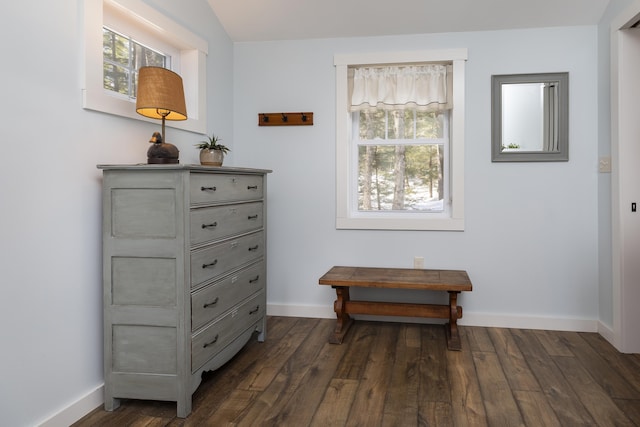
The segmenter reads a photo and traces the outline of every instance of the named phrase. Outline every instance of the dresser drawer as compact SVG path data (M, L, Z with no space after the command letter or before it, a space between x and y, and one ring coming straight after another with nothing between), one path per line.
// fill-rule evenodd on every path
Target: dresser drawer
M195 209L192 209L190 213L190 240L192 245L195 245L228 236L245 233L254 230L262 228L263 224L263 202L250 203L229 205Z
M265 315L264 298L264 293L260 292L244 302L192 336L192 372L201 367L205 362L222 350L241 333L251 326Z
M259 262L206 287L193 293L191 297L192 309L192 330L194 331L203 326L246 298L264 288L266 281L264 266L264 262Z
M232 270L243 265L260 258L264 255L264 233L260 231L255 233L249 234L235 239L231 239L196 250L191 252L190 268L191 274L191 283L192 287L209 280L219 277Z
M252 175L242 175L224 174L216 175L212 174L192 173L190 179L190 190L191 204L201 204L261 199L263 196L263 180L262 176Z

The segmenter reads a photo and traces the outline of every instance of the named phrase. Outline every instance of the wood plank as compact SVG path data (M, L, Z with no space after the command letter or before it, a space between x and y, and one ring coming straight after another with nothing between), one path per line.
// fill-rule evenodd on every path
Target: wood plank
M487 416L488 425L498 425L521 426L525 425L516 402L500 364L498 357L495 353L474 351L472 353L475 366Z
M325 427L330 426L340 427L345 425L348 419L350 411L360 381L354 380L334 378L330 381L329 385L317 410L312 419L311 427Z
M527 426L534 426L538 425L548 427L563 427L542 391L529 391L515 390L513 393L522 414L524 421Z
M363 314L389 316L422 317L431 318L439 318L448 319L450 314L450 310L448 305L429 304L397 303L371 301L356 301L352 300L345 303L346 312L350 314ZM457 306L457 314L458 318L462 317L462 308Z
M365 353L366 357L360 360L367 363L352 406L351 414L345 426L373 426L378 424L382 418L384 406L392 370L388 367L393 363L397 326L387 323L376 323L378 331L372 347Z
M309 418L312 416L330 379L328 375L321 393L316 390L311 393L303 381L309 381L308 373L311 369L313 375L318 369L318 364L325 365L325 358L330 357L334 364L330 369L330 375L334 373L336 365L345 352L343 347L326 344L326 327L315 327L307 332L307 337L290 357L282 363L282 368L275 379L264 391L259 399L240 417L236 421L238 425L251 426L261 423L276 425L283 425L288 424L287 420L294 415L288 404L298 394L305 395L312 394L311 399L316 399L316 406L303 408L310 411ZM328 351L331 356L327 356Z
M577 334L588 343L598 355L604 359L609 367L614 370L630 384L636 392L635 395L640 392L640 359L639 355L629 354L623 354L617 351L611 344L598 334L594 333L582 333Z
M472 291L472 285L467 273L462 270L440 270L392 268L348 267L338 266L332 268L319 279L319 284L324 285L403 289L433 290L442 291Z
M487 426L486 414L471 351L469 350L464 350L459 352L446 352L447 364L447 370L451 391L451 401L454 425L459 426L482 427ZM468 343L467 333L468 327L461 327L461 339L463 342L463 348L468 349L471 347Z
M363 355L367 355L372 347L374 342L377 338L378 328L378 323L363 321L357 321L352 327L351 336L346 347L346 353L336 368L335 378L344 379L350 379L361 380L363 376L366 365L363 361Z
M533 333L541 344L545 350L548 355L553 356L565 356L570 357L575 355L572 352L566 344L558 334L554 332L542 330L534 330Z
M614 370L610 363L603 358L600 353L595 351L580 335L574 332L558 332L558 335L584 367L593 376L594 380L610 394L613 398L630 399L637 395L638 390L631 385L624 377Z
M512 334L521 352L526 358L529 365L549 403L562 425L591 426L596 424L558 367L544 349L533 331L527 330L517 330L511 329Z
M419 362L421 350L420 325L402 324L395 348L395 357L391 370L391 377L385 401L382 419L382 425L397 426L412 426L418 424L417 414L418 410L418 390L420 382Z
M422 344L419 368L418 413L419 424L440 426L453 425L450 382L448 377L445 338L439 325L423 325L422 330Z
M280 401L287 402L283 405L275 405L264 420L260 417L253 419L250 424L243 423L242 425L253 426L263 422L272 425L283 426L287 425L294 426L309 426L333 377L338 361L343 357L345 350L340 346L336 346L326 343L316 358L310 363L295 389Z
M513 390L530 391L540 391L540 387L535 377L531 371L525 359L513 338L509 330L504 328L489 328L488 332L503 369L505 375L510 385Z
M629 420L594 379L593 372L589 373L582 365L576 362L575 358L571 357L554 356L553 359L561 370L563 375L572 386L581 401L599 426L614 426L618 427L629 426L634 426L634 423Z
M491 339L488 332L488 328L476 327L464 327L468 338L471 352L472 351L495 352L495 348Z

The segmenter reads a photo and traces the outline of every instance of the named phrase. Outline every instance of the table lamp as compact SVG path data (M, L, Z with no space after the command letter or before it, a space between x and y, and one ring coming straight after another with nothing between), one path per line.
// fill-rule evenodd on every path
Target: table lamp
M164 141L165 137L165 120L186 120L187 116L182 79L179 75L172 71L161 67L140 67L139 72L136 105L136 112L146 117L162 120L162 133L155 132L149 142L154 143L147 152L148 164L174 164L179 163L179 150L175 146Z

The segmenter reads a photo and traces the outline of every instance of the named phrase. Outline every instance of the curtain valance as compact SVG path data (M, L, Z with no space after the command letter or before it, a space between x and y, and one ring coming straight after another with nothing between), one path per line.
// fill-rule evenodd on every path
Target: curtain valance
M356 111L379 108L388 109L404 109L413 108L423 111L438 111L452 108L452 90L451 67L446 65L434 64L422 65L373 67L360 67L351 69L349 74L350 102L350 111Z

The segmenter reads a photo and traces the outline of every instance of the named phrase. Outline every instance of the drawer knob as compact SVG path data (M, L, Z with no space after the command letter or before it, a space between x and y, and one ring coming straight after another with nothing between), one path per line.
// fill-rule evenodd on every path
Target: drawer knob
M258 312L260 307L258 304L255 309L251 310L249 313L250 315L254 314Z
M258 186L256 185L252 186L247 186L247 189L250 190L257 190Z
M208 308L213 306L217 304L219 300L219 297L216 297L213 301L209 303L205 303L203 307L204 308Z
M203 347L204 348L206 348L214 344L218 341L219 336L217 333L216 335L212 341L204 344Z
M254 251L258 250L259 246L260 245L256 245L252 247L249 247L248 250L250 251Z
M215 191L218 189L214 186L212 187L206 187L202 186L201 189L201 191Z
M248 216L248 220L254 220L258 218L258 215L257 214L255 215Z
M217 259L212 262L208 264L203 264L202 267L203 269L215 266L217 264L218 260Z
M249 283L254 283L258 281L260 276L258 275L254 278L249 280Z
M217 222L213 222L215 223L207 224L202 224L202 229L213 228L217 227Z

